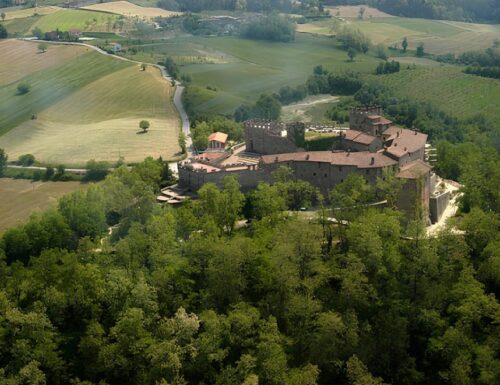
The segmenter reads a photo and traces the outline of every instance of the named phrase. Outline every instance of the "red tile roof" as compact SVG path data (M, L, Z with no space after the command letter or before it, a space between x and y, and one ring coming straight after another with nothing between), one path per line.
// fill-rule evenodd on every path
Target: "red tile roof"
M421 160L416 160L416 161L409 163L401 168L399 172L396 176L400 178L409 179L417 179L430 172L432 168L428 164Z
M377 138L368 134L364 133L360 131L350 129L345 131L345 134L344 139L357 143L368 145L372 143Z
M398 157L402 157L407 153L412 153L420 150L424 148L427 141L427 135L413 130L405 129L394 126L387 129L384 133L388 141L392 140L391 145L387 148L386 152L390 154Z
M358 168L375 168L396 165L396 161L386 156L381 152L377 153L361 152L340 152L336 153L328 151L315 151L311 152L302 152L273 155L266 155L261 157L262 163L267 164L278 163L291 161L298 162L315 162L328 163L334 165L339 165L354 166Z
M209 141L217 141L222 143L226 143L228 136L227 134L220 132L214 132L216 133L212 133L208 138Z

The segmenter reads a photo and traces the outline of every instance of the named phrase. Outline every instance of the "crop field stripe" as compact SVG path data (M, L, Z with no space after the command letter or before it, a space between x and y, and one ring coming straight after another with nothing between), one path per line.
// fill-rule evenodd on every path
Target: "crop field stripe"
M83 86L101 77L131 65L130 63L105 57L95 52L90 52L79 56L76 60L71 60L67 63L31 74L13 84L0 87L0 134L4 134L24 121L30 119L31 115L39 113ZM16 84L24 80L32 86L30 92L24 95L17 95ZM36 111L32 108L36 105Z

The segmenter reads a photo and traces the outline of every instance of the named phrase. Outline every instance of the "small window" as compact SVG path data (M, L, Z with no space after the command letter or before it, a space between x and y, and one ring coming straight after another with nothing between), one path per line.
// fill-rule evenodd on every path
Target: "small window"
M314 171L313 176L316 176L316 173Z
M342 168L340 165L338 168L339 172L343 171L342 170Z
M366 169L366 174L369 174L369 169Z
M324 176L326 179L328 175L325 173Z
M341 183L345 180L341 179Z

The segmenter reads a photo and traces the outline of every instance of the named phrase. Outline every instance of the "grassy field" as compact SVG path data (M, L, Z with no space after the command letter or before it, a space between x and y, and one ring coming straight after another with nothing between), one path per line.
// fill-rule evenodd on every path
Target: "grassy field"
M51 45L46 53L38 54L33 48L37 43L15 41L19 46L18 51L27 51L20 54L27 63L42 56L53 63L32 72L28 70L23 77L13 77L12 81L0 86L0 144L13 160L23 153L32 153L40 162L80 166L90 159L117 161L122 155L126 162L137 162L150 155L171 158L178 152L177 135L179 128L179 121L171 101L173 89L156 68L149 67L144 72L136 65L104 56L84 47L63 47ZM16 86L21 80L31 84L31 91L24 95L16 95ZM137 134L139 121L146 118L152 124L147 134ZM16 59L9 56L0 56L0 68L14 65ZM13 44L11 40L0 43L0 51L3 44ZM68 54L66 50L74 50L77 52ZM36 119L32 121L31 116L36 114ZM53 60L52 55L61 60Z
M432 103L436 107L457 118L471 118L480 113L491 119L495 124L500 124L500 111L497 104L500 99L500 80L490 79L464 74L459 66L420 66L415 69L404 69L400 72L395 74L369 77L370 80L386 85L398 95L407 96L414 99Z
M375 44L382 43L389 46L400 44L403 38L407 36L410 49L415 49L419 43L424 43L426 51L434 54L455 53L490 47L496 39L500 39L500 26L496 25L465 23L461 22L390 17L375 17L370 19L360 20L354 19L345 21L341 24L351 25L366 33ZM297 26L300 32L305 32L328 35L334 34L333 30L335 19L314 22Z
M364 18L372 18L387 17L391 17L391 15L372 7L365 5L358 5L354 6L328 6L324 8L329 11L331 15L344 18L358 18L360 8L363 7L365 10L364 14Z
M3 23L10 34L23 35L30 35L32 29L36 27L40 28L43 32L52 31L58 29L64 31L71 29L79 29L83 31L90 31L107 32L112 31L115 23L118 19L118 16L107 13L75 9L59 9L58 11L43 15L33 16L27 15L27 17L10 19Z
M83 9L106 12L121 15L128 17L137 17L147 19L151 19L157 17L167 17L181 14L182 13L168 11L160 8L154 7L144 7L131 3L127 1L114 1L114 2L94 4L89 6L81 7Z
M6 21L15 19L24 18L30 17L36 15L42 15L40 16L46 15L60 11L62 8L55 6L43 6L41 7L27 8L11 7L13 8L2 9L2 12L5 13L5 19Z
M275 43L242 39L235 37L220 37L216 38L194 37L181 38L155 46L143 46L144 52L139 56L154 61L158 61L169 55L182 63L187 56L197 57L200 64L186 64L181 66L181 72L191 76L194 85L204 89L209 86L217 91L206 90L207 97L197 102L197 110L222 113L232 113L234 109L242 103L256 100L261 93L278 91L282 86L303 84L315 66L321 64L333 71L351 70L365 72L372 72L379 61L371 56L359 55L354 63L348 62L345 51L337 49L333 40L325 37L315 37L308 35L299 35L294 43ZM204 58L218 58L219 63L203 63ZM154 53L152 58L148 53Z
M6 229L27 220L34 211L39 210L44 210L55 206L58 198L67 193L81 189L87 186L78 182L34 182L27 180L17 180L5 178L0 178L0 233Z

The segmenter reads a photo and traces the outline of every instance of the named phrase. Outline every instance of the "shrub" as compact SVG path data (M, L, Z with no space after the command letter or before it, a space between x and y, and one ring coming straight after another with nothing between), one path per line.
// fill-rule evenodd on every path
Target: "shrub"
M30 166L34 164L35 160L35 159L34 155L30 154L25 154L20 156L19 157L17 163L18 165L25 166Z
M23 95L28 93L31 89L31 87L28 83L24 82L20 83L19 83L17 87L17 91L19 95Z

